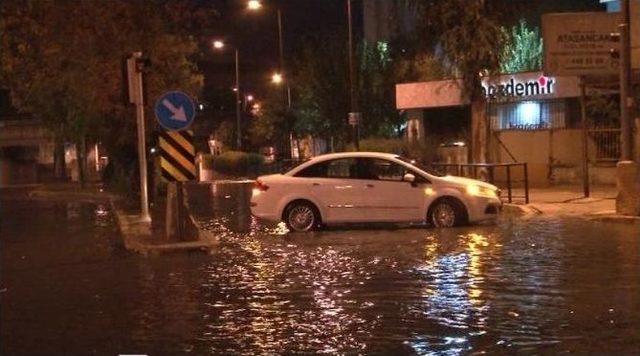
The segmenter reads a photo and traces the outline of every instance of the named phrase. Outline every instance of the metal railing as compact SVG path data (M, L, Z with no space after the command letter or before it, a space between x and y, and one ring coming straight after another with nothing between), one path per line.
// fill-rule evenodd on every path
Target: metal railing
M529 204L529 192L528 169L527 163L469 163L465 164L449 163L430 163L429 166L433 168L436 172L443 174L449 174L486 181L497 186L502 190L506 190L507 194L507 202L512 203L515 198L524 199L525 203ZM524 195L514 195L514 183L523 183ZM512 169L522 169L522 180L514 180L514 175ZM496 179L499 170L504 170L505 176L505 181L503 182Z

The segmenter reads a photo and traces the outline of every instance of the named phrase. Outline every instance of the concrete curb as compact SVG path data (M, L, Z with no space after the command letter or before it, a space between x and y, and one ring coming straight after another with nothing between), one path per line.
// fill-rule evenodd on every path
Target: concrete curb
M538 215L542 215L543 212L533 207L528 205L524 205L505 203L502 208L503 214L520 218L526 218Z
M142 220L139 215L133 214L128 214L121 209L117 208L116 204L111 199L111 207L114 212L119 229L123 237L124 244L126 249L132 251L142 254L143 256L156 255L164 253L187 251L203 251L209 253L219 244L219 240L210 232L203 229L197 222L191 214L189 214L190 221L196 226L198 233L198 240L194 241L186 241L152 244L144 242L144 240L151 240L154 238L152 233L151 222Z

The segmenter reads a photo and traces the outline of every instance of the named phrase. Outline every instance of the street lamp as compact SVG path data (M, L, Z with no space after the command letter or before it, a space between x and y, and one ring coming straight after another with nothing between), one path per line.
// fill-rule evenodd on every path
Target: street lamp
M354 69L353 39L352 22L352 17L351 0L347 0L348 32L348 51L349 73L350 99L350 107L351 111L349 114L349 124L352 125L353 131L353 139L355 150L359 152L359 136L358 129L360 114L358 111L358 103L357 92L355 89L355 81L356 81Z
M262 3L258 0L249 0L247 3L247 8L250 10L259 10L261 7L262 9Z
M284 83L285 79L284 77L285 73L283 46L283 37L282 14L280 7L277 7L278 40L279 54L279 72L272 76L272 82L275 84L284 84L287 86L283 86L283 93L286 98L287 109L291 110L291 91L289 82ZM257 11L262 8L262 4L260 0L249 0L247 3L247 8L252 11ZM293 133L290 127L289 130L291 157L294 158L293 141Z
M242 147L241 132L241 104L240 95L239 72L239 53L237 48L238 47L234 48L235 54L235 87L232 89L235 93L236 101L236 146L239 151ZM225 43L220 40L213 40L213 48L217 50L221 50L225 47Z
M273 83L278 85L282 83L283 81L283 75L277 72L273 74L271 78L272 82Z

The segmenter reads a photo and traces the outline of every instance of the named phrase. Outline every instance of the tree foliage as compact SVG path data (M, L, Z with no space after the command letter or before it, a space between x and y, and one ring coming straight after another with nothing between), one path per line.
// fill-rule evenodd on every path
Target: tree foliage
M523 18L518 24L508 29L503 29L507 37L506 41L503 48L500 66L501 73L511 73L529 71L537 71L541 69L542 65L542 39L537 27L529 28L525 20Z
M500 69L501 49L507 40L505 32L501 29L502 18L506 12L508 2L497 0L491 2L483 0L452 0L444 1L432 0L424 3L424 26L422 30L424 46L434 48L434 53L439 56L444 64L458 77L462 79L464 93L472 98L481 97L480 73L492 74Z
M133 109L124 103L124 82L123 57L134 51L141 51L152 60L153 69L145 75L147 117L148 127L153 128L151 107L155 98L165 90L178 88L194 95L198 95L203 79L198 73L193 60L199 44L186 33L180 32L174 21L183 18L186 12L177 2L105 1L31 1L5 0L0 7L2 39L0 45L0 75L3 85L10 89L13 104L24 112L28 112L41 119L52 129L56 136L69 140L79 141L90 135L106 144L116 160L120 157L130 163L136 159L122 154L122 147L132 146L135 141L135 115Z

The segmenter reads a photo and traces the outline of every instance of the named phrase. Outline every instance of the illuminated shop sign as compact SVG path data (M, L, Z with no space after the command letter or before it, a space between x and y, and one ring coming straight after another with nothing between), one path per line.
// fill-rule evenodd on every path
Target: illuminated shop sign
M524 97L545 95L554 94L554 89L555 79L551 77L541 76L539 78L531 80L521 80L514 77L510 77L509 80L497 83L490 83L487 81L482 81L482 89L485 96L489 98L512 97Z

